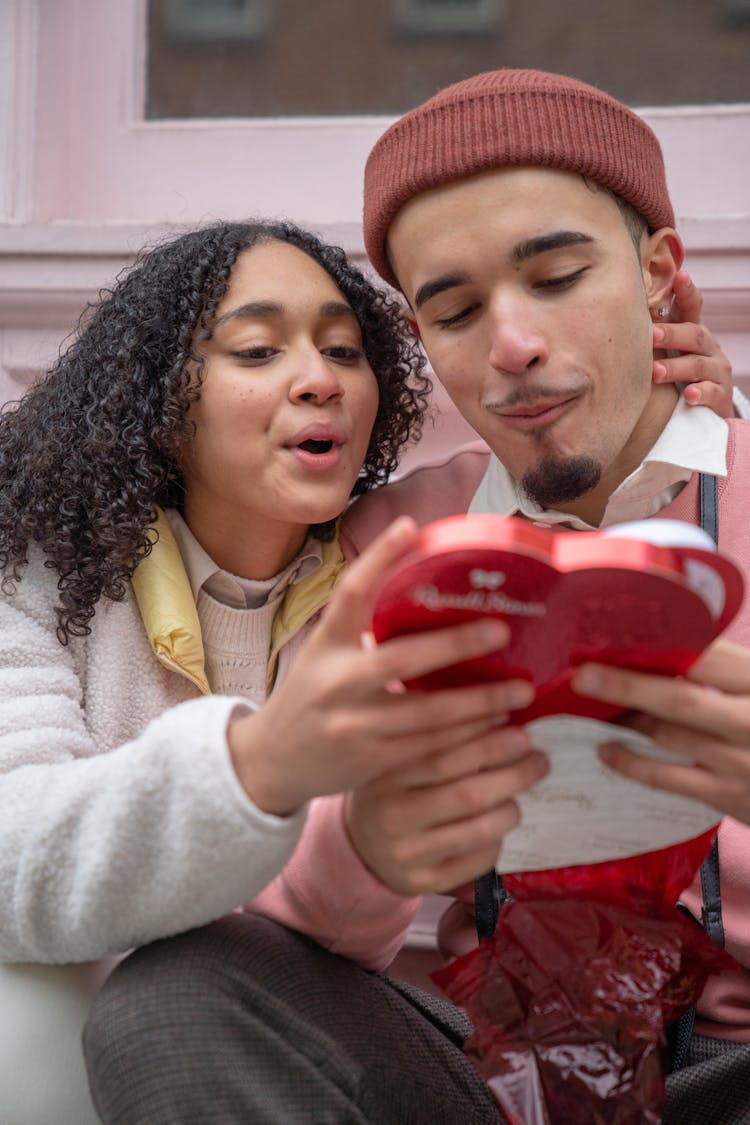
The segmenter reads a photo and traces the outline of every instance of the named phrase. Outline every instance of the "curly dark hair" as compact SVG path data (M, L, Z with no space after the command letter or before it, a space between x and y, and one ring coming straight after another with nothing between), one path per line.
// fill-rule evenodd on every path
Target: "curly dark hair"
M330 275L353 309L361 327L364 351L379 385L379 406L364 466L353 490L353 496L389 479L403 446L418 439L430 385L419 345L408 331L400 305L383 291L375 288L338 247L331 246L289 222L220 222L190 232L146 252L83 312L76 338L45 377L16 404L0 414L0 568L3 592L10 593L28 561L29 544L36 542L59 577L58 636L62 644L91 631L88 624L101 597L122 600L135 567L152 549L157 506L180 508L185 489L178 456L193 432L187 409L199 395L205 362L197 350L200 342L210 338L218 304L226 292L238 254L270 240L290 244L311 257ZM333 535L334 521L312 528L320 539Z

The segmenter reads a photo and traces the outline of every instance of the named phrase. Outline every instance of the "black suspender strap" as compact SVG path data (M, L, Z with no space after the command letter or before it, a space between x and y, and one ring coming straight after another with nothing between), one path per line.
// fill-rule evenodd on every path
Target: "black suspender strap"
M701 914L701 921L706 932L715 943L723 947L725 939L723 926L720 879L718 836L715 836L710 849L701 867L700 872L703 903Z
M501 903L506 897L500 876L493 870L475 880L474 889L475 918L477 934L480 941L492 937L495 931Z
M714 837L711 847L700 869L702 897L701 924L708 935L717 945L724 946L724 934L721 901L718 838ZM670 1071L674 1072L681 1069L687 1064L689 1047L696 1015L696 1007L690 1007L677 1022L667 1029L667 1038L671 1060ZM719 540L718 513L718 486L716 477L701 473L699 477L699 508L701 528L709 534L717 545Z
M699 480L700 527L709 534L717 546L719 541L718 514L718 485L716 476L700 473Z
M710 850L701 868L701 882L703 901L701 920L704 928L713 941L720 946L724 946L724 932L722 915L718 840L715 836ZM716 477L701 473L699 479L700 527L709 534L717 545L719 540L718 513L718 486Z

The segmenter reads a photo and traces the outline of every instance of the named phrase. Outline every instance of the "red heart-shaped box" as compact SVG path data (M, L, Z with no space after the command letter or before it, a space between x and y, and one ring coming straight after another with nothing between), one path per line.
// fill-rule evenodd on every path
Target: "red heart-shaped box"
M575 667L588 660L665 674L682 674L735 616L743 597L743 580L736 566L711 549L661 545L638 538L614 537L608 532L552 531L518 518L489 515L468 515L441 520L424 527L414 550L386 575L375 601L372 629L378 643L399 635L429 631L482 617L499 616L512 627L508 646L487 656L442 668L407 684L423 691L519 676L533 682L538 692L529 708L514 713L514 721L524 722L549 714L577 714L599 719L611 717L619 708L577 695L569 686ZM673 526L694 534L695 528L673 521Z

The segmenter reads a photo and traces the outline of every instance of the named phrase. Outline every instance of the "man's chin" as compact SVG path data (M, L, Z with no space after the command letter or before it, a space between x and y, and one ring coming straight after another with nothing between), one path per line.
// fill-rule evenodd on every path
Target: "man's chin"
M570 457L546 457L524 473L520 482L527 496L542 509L549 509L575 500L593 490L599 483L602 473L602 466L592 458L584 455Z

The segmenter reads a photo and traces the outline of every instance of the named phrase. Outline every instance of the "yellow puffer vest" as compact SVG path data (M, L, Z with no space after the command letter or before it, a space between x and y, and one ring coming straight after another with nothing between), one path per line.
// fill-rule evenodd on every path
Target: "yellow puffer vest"
M153 528L159 536L150 554L141 561L132 577L132 586L146 633L157 659L166 667L186 677L206 695L210 692L205 670L205 661L200 624L192 591L178 546L165 513L161 511ZM284 645L329 599L346 566L337 535L333 541L322 543L322 565L297 583L288 588L274 619L267 677L269 693L276 678L279 654Z

